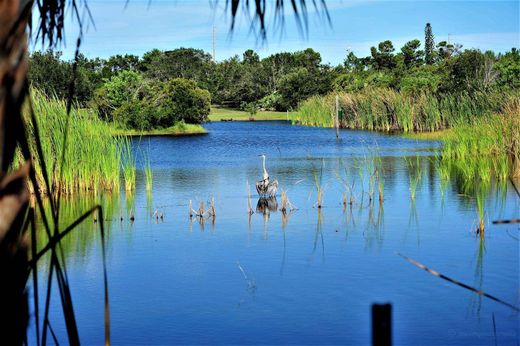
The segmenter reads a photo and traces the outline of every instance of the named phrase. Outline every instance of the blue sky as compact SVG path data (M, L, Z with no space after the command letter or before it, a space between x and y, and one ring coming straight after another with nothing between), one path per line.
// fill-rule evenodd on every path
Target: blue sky
M464 47L503 52L520 45L519 22L519 1L401 1L327 0L332 25L328 26L315 11L309 11L308 19L309 25L308 34L305 38L298 32L292 12L287 7L283 32L274 29L274 16L269 13L267 42L262 43L252 34L244 14L239 15L235 32L230 36L230 15L225 10L225 0L179 0L171 1L151 0L130 0L125 9L125 0L89 0L88 4L94 19L95 28L90 24L86 29L81 50L88 57L107 57L111 55L128 53L140 55L154 48L166 50L182 47L199 48L211 53L213 27L216 32L216 59L221 61L252 47L263 57L279 51L294 51L312 47L321 53L324 61L335 64L343 62L347 48L353 51L359 56L368 56L370 47L386 39L392 40L397 51L406 41L417 38L423 41L425 22L431 22L436 42L450 38L453 43L461 43ZM66 60L72 58L77 31L75 23L67 19L66 44L60 47ZM267 0L268 4L273 4L274 0Z

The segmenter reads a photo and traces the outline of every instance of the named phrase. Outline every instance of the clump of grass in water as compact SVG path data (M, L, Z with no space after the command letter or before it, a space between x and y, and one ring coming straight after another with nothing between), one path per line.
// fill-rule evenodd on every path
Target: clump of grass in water
M121 155L122 161L124 182L126 191L130 191L134 190L135 186L136 176L136 171L135 167L136 161L135 156L132 151L131 140L127 138L124 138L122 143L121 150Z
M379 202L381 204L383 203L384 199L384 179L381 173L380 173L382 168L378 168L380 169L376 169L376 178L378 186Z
M343 177L339 171L337 172L336 173L337 178L341 181L345 189L345 191L343 194L343 202L344 210L346 209L347 201L347 194L349 195L348 204L352 206L354 202L353 190L354 188L355 183L355 179L353 178L351 184L349 181L349 172L347 168L343 163L343 161L339 161L340 166L344 166L343 167L345 173L345 177Z
M479 220L479 225L477 229L477 234L480 234L479 235L482 240L484 236L485 226L485 195L486 191L485 187L481 186L479 186L478 188L477 186L476 197L476 201L477 209Z
M322 182L324 163L323 159L322 161L321 167L318 173L317 169L314 169L313 172L315 180L315 184L317 195L317 201L315 205L318 209L321 209L322 207L323 191Z
M369 196L369 200L370 204L373 200L373 198L375 191L376 171L376 170L374 166L374 157L372 156L371 155L370 159L365 158L365 168L369 175L369 190L368 194Z
M414 158L405 157L406 162L408 167L409 185L410 196L413 202L415 200L416 190L421 181L422 177L422 170L421 165L420 158L417 154Z
M151 167L150 150L150 144L148 141L148 148L147 152L142 151L142 155L144 164L144 170L145 174L146 186L147 193L148 193L152 190L153 178L153 172Z
M151 191L152 189L153 177L153 173L149 157L148 157L145 164L145 169L146 185L146 189L147 191Z

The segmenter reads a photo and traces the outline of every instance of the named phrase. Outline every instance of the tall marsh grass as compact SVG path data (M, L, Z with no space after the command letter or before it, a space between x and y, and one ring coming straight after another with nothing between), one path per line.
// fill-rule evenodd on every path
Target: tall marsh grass
M82 191L119 190L120 162L121 156L119 148L120 138L112 136L110 127L98 118L94 112L84 109L72 108L70 115L66 150L63 163L61 163L62 146L67 123L66 102L53 96L48 97L34 88L31 92L34 112L38 115L37 119L43 154L47 162L46 169L52 185L66 194L71 194ZM30 121L26 121L28 132L29 144L33 152L36 152L34 129ZM36 176L42 193L48 193L44 188L42 167L35 161Z
M332 115L335 107L335 95L339 96L340 116L340 125L344 128L385 131L419 132L424 131L435 131L453 127L459 124L468 124L485 116L494 113L502 113L513 100L517 100L519 96L517 93L489 93L479 92L470 94L466 93L447 95L440 97L430 94L421 94L415 95L399 92L389 89L367 89L354 93L340 93L311 97L302 103L297 112L292 114L292 122L310 126L332 127L334 123Z
M126 191L130 191L134 190L135 186L136 178L136 157L132 150L131 141L128 137L122 139L120 146L121 154L121 163L123 171L123 175L125 188Z
M444 145L442 151L442 161L453 166L464 175L467 180L477 178L487 182L492 178L499 180L506 180L510 175L520 177L520 99L514 99L509 102L504 109L503 113L476 120L473 125L457 125L453 130L444 140Z

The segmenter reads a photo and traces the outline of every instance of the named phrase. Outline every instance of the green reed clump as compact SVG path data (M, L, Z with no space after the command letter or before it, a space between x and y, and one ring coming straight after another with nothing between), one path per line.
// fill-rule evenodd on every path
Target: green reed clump
M322 207L323 193L323 188L322 181L323 175L324 161L322 160L321 168L319 170L314 167L313 168L313 173L315 180L315 186L317 194L317 201L315 205L319 209L323 208Z
M153 176L153 172L151 167L151 163L149 151L145 155L143 152L144 165L144 169L146 181L146 188L147 192L152 190Z
M413 202L415 199L416 191L422 179L422 173L423 175L420 158L417 154L415 157L404 157L407 164L409 181L409 186L410 196Z
M341 127L346 128L385 131L399 131L410 132L435 131L453 127L458 124L470 124L475 121L493 113L502 113L511 99L518 99L518 92L505 93L479 92L441 95L427 94L410 94L383 88L366 88L354 93L334 93L324 96L314 96L303 102L297 112L293 114L293 121L306 125L328 127L333 126L332 115L335 108L335 95L339 97L340 112L341 116L340 123Z
M335 107L333 100L329 100L330 96L326 98L319 96L313 96L303 102L299 109L297 114L292 114L291 117L293 123L299 123L308 126L329 127L333 127L334 124L332 116Z
M136 159L135 155L132 150L131 140L126 137L122 140L120 149L121 151L121 163L122 165L124 182L126 191L131 191L135 189L136 175Z
M384 170L381 156L379 155L375 157L374 162L375 162L374 167L375 171L374 172L378 187L379 201L380 205L384 200L384 179L383 170Z
M81 191L119 190L120 160L119 144L122 138L112 136L110 126L99 119L95 113L87 109L72 108L70 114L64 160L62 163L62 149L67 125L66 102L54 96L47 96L38 90L31 88L31 101L38 125L43 154L46 159L47 174L51 180L51 184L66 194L70 194ZM42 193L49 193L44 189L42 168L37 159L34 163L39 187ZM30 121L26 121L31 150L36 153L34 129ZM27 106L25 114L27 120L29 111Z

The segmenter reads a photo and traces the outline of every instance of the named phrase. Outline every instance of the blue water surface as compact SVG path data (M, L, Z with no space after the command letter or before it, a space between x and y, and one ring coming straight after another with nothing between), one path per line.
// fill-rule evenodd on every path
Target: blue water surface
M109 277L111 340L114 345L231 344L365 345L371 343L371 304L391 302L393 342L397 345L512 345L518 341L519 315L513 309L429 274L404 260L399 254L406 255L443 274L518 306L519 296L519 231L517 225L492 225L493 220L519 217L520 201L511 187L491 188L485 201L486 229L484 240L475 234L478 218L475 199L461 191L457 178L443 185L438 172L437 157L440 143L371 132L342 130L338 140L333 130L294 126L284 122L227 122L206 124L207 136L133 138L138 167L136 191L131 195L100 194L94 199L111 200L114 206L107 214L107 266ZM104 336L102 262L100 242L95 226L90 219L64 247L81 340L86 345L102 345ZM255 212L258 198L253 184L263 176L260 154L266 154L268 174L279 181L277 204L280 209L282 189L297 209L285 216L278 209L248 213L248 189ZM52 291L51 324L59 340L67 341L56 285ZM208 218L202 223L189 217L189 201L196 210L202 201L206 210L214 198L216 219ZM422 173L414 202L410 197L410 160L418 160ZM370 203L373 156L381 157L378 173L385 199L380 204L377 183ZM153 171L153 190L147 194L143 168L144 156L149 157ZM323 191L323 208L317 208L317 184ZM344 192L349 197L352 189L353 205L343 205ZM31 322L30 343L34 345L34 321ZM45 273L49 262L42 261L40 273ZM130 222L129 213L135 214L135 222ZM155 211L165 219L153 217Z

